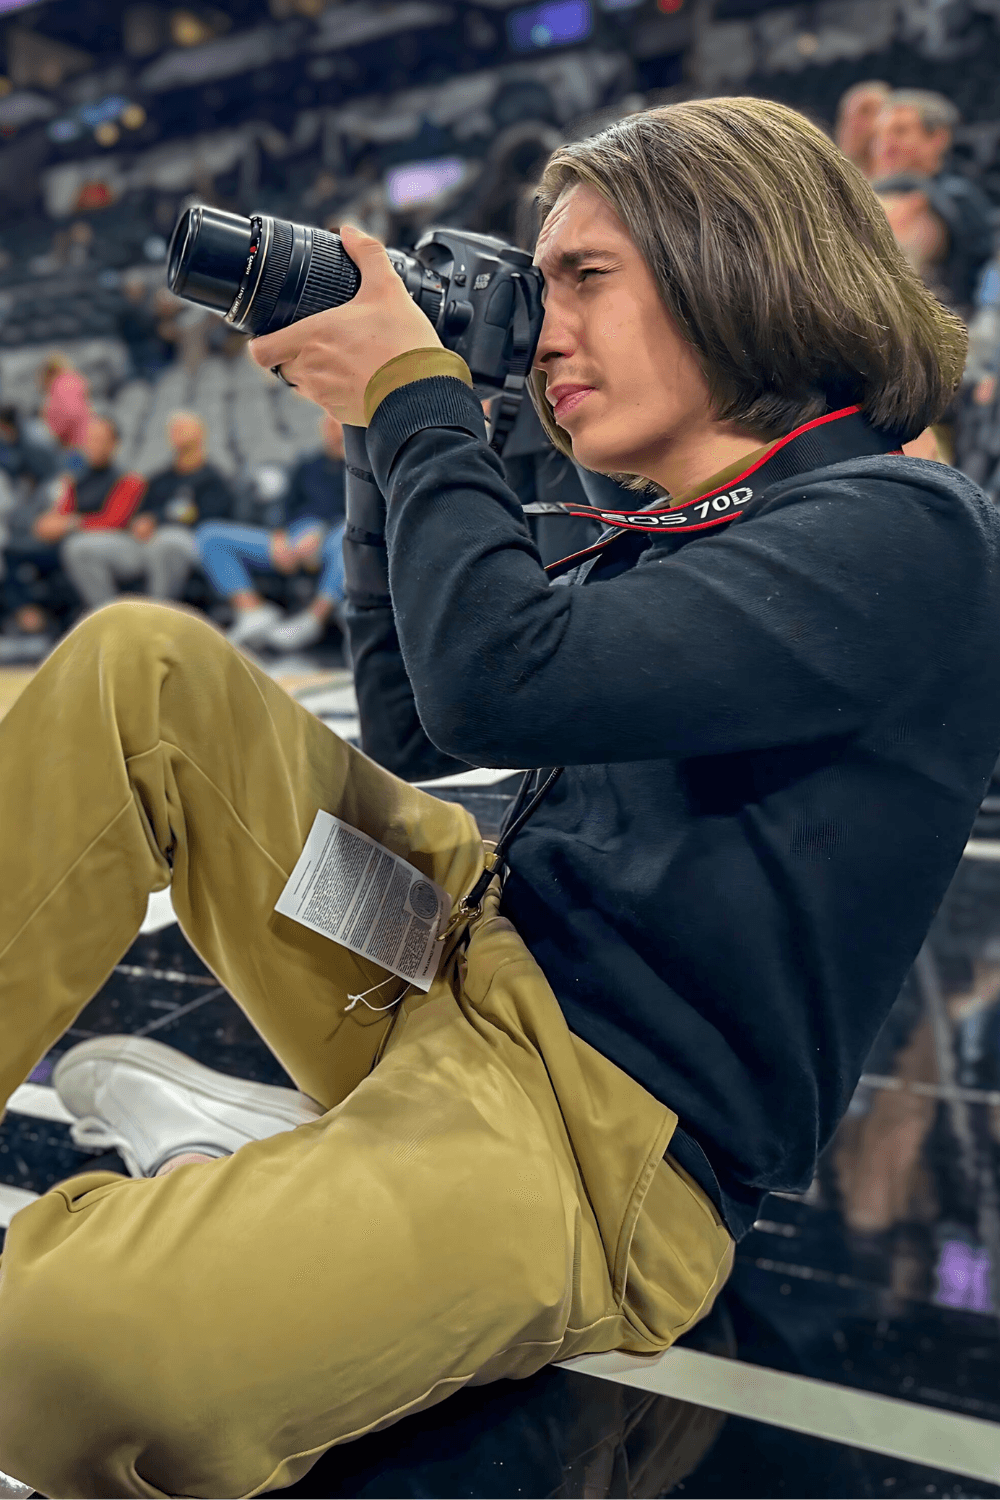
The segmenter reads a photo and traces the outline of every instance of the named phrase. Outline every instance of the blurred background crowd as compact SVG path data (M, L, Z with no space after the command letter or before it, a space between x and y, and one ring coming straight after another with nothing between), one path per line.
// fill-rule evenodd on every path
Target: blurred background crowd
M642 107L715 92L759 93L799 107L834 135L880 193L900 243L930 285L969 321L972 341L964 388L925 451L960 466L1000 498L1000 264L996 259L1000 172L1000 105L994 83L1000 36L998 0L820 0L808 5L742 0L471 0L276 0L176 7L145 0L2 0L0 13L0 429L0 661L37 660L78 616L124 590L183 600L210 613L242 643L285 652L340 639L342 475L340 435L288 389L252 365L243 339L215 315L175 299L165 286L167 240L181 208L197 201L242 213L262 211L335 229L348 216L388 243L406 249L434 221L499 235L531 248L531 190L549 150ZM552 450L526 409L504 453L510 480L525 504L583 497L574 468ZM588 523L531 515L545 561L589 541Z
M181 209L197 201L244 214L258 210L336 230L346 217L404 250L433 222L465 227L533 247L532 187L551 148L648 106L719 93L766 95L800 109L834 136L880 194L900 246L930 286L969 322L970 350L963 384L950 410L926 440L927 455L961 467L1000 503L1000 89L1000 0L540 0L216 0L172 5L169 0L0 0L0 662L37 662L81 615L124 592L181 600L208 613L239 643L279 654L341 642L343 448L340 428L251 362L243 340L215 315L176 300L165 287L167 239ZM906 1238L893 1240L903 1282L934 1276L937 1299L974 1310L1000 1309L1000 896L993 864L965 861L933 932L936 970L915 975L896 1009L810 1201L835 1206L855 1236L936 1235L935 1252L906 1259ZM526 507L546 562L587 544L589 523L544 512L546 502L584 498L573 466L550 447L526 404L503 456L509 480ZM983 807L982 842L1000 838L1000 783ZM933 1147L961 1171L927 1172Z

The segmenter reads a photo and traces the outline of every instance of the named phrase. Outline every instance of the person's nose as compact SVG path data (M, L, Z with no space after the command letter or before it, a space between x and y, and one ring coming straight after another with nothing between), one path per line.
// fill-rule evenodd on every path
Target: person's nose
M550 294L546 303L542 325L532 366L549 374L558 368L558 359L571 357L578 345L579 331L572 316L559 300Z

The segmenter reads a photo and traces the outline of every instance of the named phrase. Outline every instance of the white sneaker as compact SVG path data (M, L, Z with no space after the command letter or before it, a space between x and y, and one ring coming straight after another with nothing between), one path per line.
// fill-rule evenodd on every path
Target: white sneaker
M319 642L325 634L326 626L308 608L289 618L283 620L268 631L266 638L266 644L274 649L284 651L293 651L306 648Z
M283 613L277 606L271 603L266 603L241 614L225 635L234 646L263 644L271 630L284 618Z
M62 1104L75 1117L69 1131L76 1145L118 1150L133 1177L152 1177L171 1156L192 1151L216 1157L231 1154L247 1142L264 1139L319 1118L326 1112L320 1104L295 1090L247 1081L213 1071L171 1047L148 1038L121 1035L96 1037L74 1046L61 1057L52 1073L52 1084Z

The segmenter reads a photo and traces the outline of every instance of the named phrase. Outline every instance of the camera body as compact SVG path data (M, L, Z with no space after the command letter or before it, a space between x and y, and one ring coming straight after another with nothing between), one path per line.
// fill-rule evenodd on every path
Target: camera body
M411 253L389 248L387 255L411 297L426 314L444 346L466 360L479 399L502 397L493 410L490 445L499 454L516 416L543 322L542 277L528 253L494 237L446 227L433 227L422 235ZM360 285L360 274L335 233L262 215L248 218L202 205L186 209L174 230L168 254L167 285L176 295L219 312L234 328L257 337L351 299Z
M511 369L520 364L515 373L525 374L537 345L543 314L541 301L542 279L529 254L492 237L437 226L423 233L410 256L391 250L387 254L410 291L411 267L418 265L441 286L438 318L431 318L444 346L460 355L469 367L477 394L486 399L501 390ZM524 322L519 339L515 331L518 312L523 310Z

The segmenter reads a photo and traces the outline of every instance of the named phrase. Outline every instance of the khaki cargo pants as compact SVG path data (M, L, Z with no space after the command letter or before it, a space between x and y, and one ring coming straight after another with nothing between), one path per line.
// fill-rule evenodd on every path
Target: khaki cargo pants
M549 1362L615 1347L655 1355L707 1312L731 1267L733 1242L702 1192L665 1154L677 1117L571 1032L541 971L492 900L426 995L415 993L386 1015L346 1003L386 973L273 910L320 808L349 822L403 855L458 899L483 869L483 843L471 816L398 780L343 742L189 609L129 598L90 614L62 641L0 724L0 1108L103 985L138 933L150 893L168 886L183 931L302 1091L328 1110L314 1122L154 1180L88 1171L55 1187L12 1217L0 1266L0 1468L51 1497L248 1497L298 1481L324 1451L441 1401L464 1385L528 1376Z

